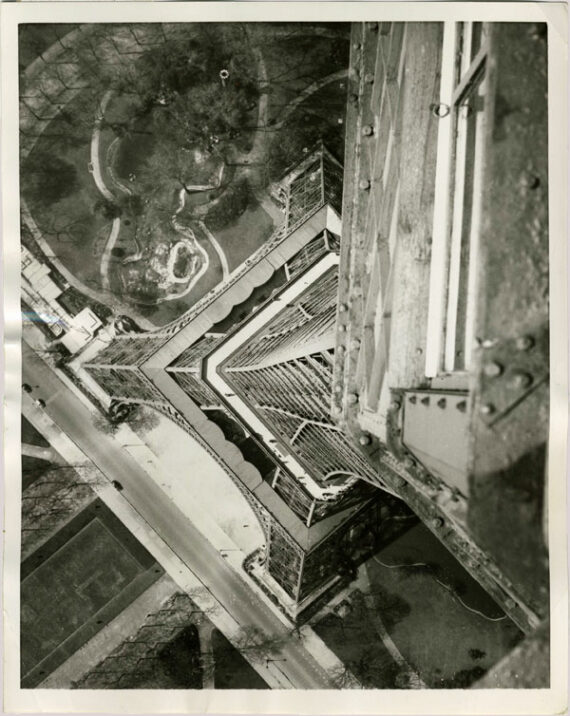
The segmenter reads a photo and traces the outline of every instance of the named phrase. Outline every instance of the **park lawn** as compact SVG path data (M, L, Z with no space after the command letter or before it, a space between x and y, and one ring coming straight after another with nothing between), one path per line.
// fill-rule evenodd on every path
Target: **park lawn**
M23 688L32 688L110 622L164 573L162 569L134 536L98 498L79 510L21 562L21 684Z
M74 167L76 172L76 184L71 194L45 207L32 196L25 195L31 213L44 237L63 264L80 280L88 284L100 285L100 258L111 230L111 221L94 212L94 205L100 200L101 196L89 171L91 133L84 129L79 143L68 141L65 131L53 127L53 121L41 137L39 137L32 151L25 161L23 171L33 171L35 156L42 153L53 153ZM74 99L66 106L69 112L79 111L73 106L80 100ZM55 230L66 226L70 227L64 234L56 235ZM62 137L47 137L51 131L61 131Z
M262 48L268 76L277 78L270 86L268 122L278 121L286 105L296 98L304 89L320 79L348 67L349 57L349 34L347 30L346 39L310 36L310 29L307 36L298 36L287 39L279 39Z
M328 614L312 626L314 631L337 656L348 670L356 677L365 688L387 689L396 687L396 679L399 669L389 653L384 646L373 625L363 601L354 602L352 612L342 618L334 614Z
M225 252L229 266L231 272L242 263L270 237L274 229L273 221L260 204L248 207L244 213L231 225L215 232L215 236Z
M114 537L99 520L92 520L54 554L23 580L21 587L21 601L22 605L21 644L22 673L25 674L60 645L115 596L141 571L141 566L134 558Z
M52 468L52 463L44 459L23 455L22 456L22 491L27 489Z
M214 655L215 670L214 675L214 685L216 689L265 689L269 688L266 683L244 658L231 644L222 633L217 630L212 631L212 644Z
M76 25L66 24L54 24L24 23L19 25L18 53L19 63L20 67L25 68L30 64L41 54L50 48L52 44L58 43L58 38L64 38L66 34L76 28Z
M21 422L21 442L27 444L35 445L41 447L50 447L49 443L33 425L22 415Z
M506 654L521 636L517 627L504 616L496 604L423 525L418 525L376 555L385 564L410 564L425 562L430 567L386 568L372 558L365 564L378 612L393 640L404 657L418 672L421 678L432 688L447 688L460 687L474 680ZM408 614L394 624L383 618L389 605L395 599L404 599L408 606ZM498 621L491 621L467 609L438 581L452 585L467 605Z

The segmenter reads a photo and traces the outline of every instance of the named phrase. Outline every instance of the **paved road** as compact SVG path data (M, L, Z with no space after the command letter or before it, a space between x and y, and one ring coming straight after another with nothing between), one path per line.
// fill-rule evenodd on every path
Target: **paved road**
M285 675L280 677L284 688L293 686L300 689L331 688L331 683L326 673L308 653L299 641L226 563L219 553L205 539L113 437L100 433L93 424L90 412L59 378L25 343L23 349L23 380L41 385L35 392L46 401L46 411L50 417L83 451L109 479L119 479L124 488L122 494L160 537L208 588L215 597L242 627L255 627L271 638L286 639L286 643L273 658L282 658L287 660L269 664L274 676L276 669Z

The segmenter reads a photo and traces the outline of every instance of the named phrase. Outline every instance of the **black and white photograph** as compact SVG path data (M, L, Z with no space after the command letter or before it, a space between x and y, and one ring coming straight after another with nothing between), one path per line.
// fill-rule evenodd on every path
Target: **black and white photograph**
M469 700L516 689L520 701L558 689L558 704L564 709L567 599L564 571L553 582L552 549L565 564L565 395L560 412L550 387L554 349L565 386L566 324L553 321L553 296L565 296L565 276L554 278L553 255L565 271L565 200L552 204L552 171L565 182L566 142L551 136L552 73L565 77L566 66L552 66L552 43L566 39L565 9L558 27L537 11L528 21L513 8L507 18L443 3L437 19L384 11L380 2L338 19L327 2L309 20L297 3L290 15L239 7L215 20L186 3L161 3L150 16L104 12L105 3L47 3L38 21L26 7L11 23L18 64L2 69L17 85L17 131L11 139L19 176L2 174L16 198L3 212L12 214L18 233L4 232L5 269L19 279L14 348L21 363L4 378L15 414L4 439L18 459L5 473L7 541L13 544L5 562L5 627L17 651L5 654L9 686L35 706L65 693L66 711L116 703L145 710L159 690L163 712L180 692L177 711L205 709L200 690L263 700L269 692L331 691L315 712L336 714L359 691L369 693L368 713L389 713L383 693L400 700L455 696L469 712ZM77 6L101 6L101 18L83 20ZM550 633L563 650L559 662L553 656ZM182 4L187 16L168 17Z

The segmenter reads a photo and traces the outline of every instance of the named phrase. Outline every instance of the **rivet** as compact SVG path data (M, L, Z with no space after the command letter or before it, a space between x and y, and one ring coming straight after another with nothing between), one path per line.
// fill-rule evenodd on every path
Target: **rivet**
M415 404L417 401L417 396L413 395L409 397L409 402L413 404Z
M393 400L391 404L391 408L394 410L399 410L401 407L401 402L397 400Z
M347 401L349 405L354 405L358 402L358 398L357 394L353 393L349 393L347 396Z
M407 481L403 477L399 477L396 482L397 486L401 488L405 487L407 485Z
M353 49L355 50L359 50L361 48L361 44L357 42L356 41L353 45Z
M370 136L372 135L374 131L372 125L364 125L362 129L362 134L365 136Z
M373 73L369 73L365 75L364 80L367 84L371 84L375 82L374 81L375 78Z
M378 23L376 22L368 22L367 24L369 31L374 32L378 31Z
M485 415L489 415L493 413L494 413L495 409L494 405L490 403L485 403L481 405L480 410L481 414Z
M351 93L349 98L352 103L355 104L358 102L359 98L358 94L354 93Z
M348 308L347 304L343 303L339 304L339 311L341 312L345 312Z
M460 412L465 413L467 408L467 401L464 400L459 402L456 405L456 407Z
M444 526L444 521L441 517L437 517L432 520L432 524L434 528L439 529Z
M416 349L416 353L419 357L420 356L423 354L423 349L419 347L417 348Z
M508 609L512 609L516 607L516 603L513 599L509 598L505 601L505 605Z
M412 469L415 465L415 464L414 460L408 457L403 460L403 464L406 469Z
M508 382L509 387L516 389L523 389L528 387L533 383L533 378L530 374L522 372L515 372L510 378Z
M484 365L483 370L484 374L488 377L497 377L501 375L503 371L503 366L495 361L490 361Z
M344 354L346 350L344 345L340 345L336 348L336 352L340 355L344 355Z
M369 190L371 185L369 180L365 179L361 179L359 183L359 188L364 191Z
M370 444L371 442L371 437L370 435L365 433L360 436L359 441L360 445L365 446Z
M342 384L336 384L334 387L334 392L336 393L340 393L342 392L343 388Z
M351 348L355 350L359 349L360 347L360 340L358 339L353 339L351 343Z
M421 404L427 406L430 404L430 400L429 396L426 396L420 400Z
M442 409L446 408L446 400L445 398L441 398L441 399L437 401L437 406Z
M518 350L524 351L528 350L533 347L534 343L534 339L530 336L526 335L527 336L522 336L516 339L515 345Z

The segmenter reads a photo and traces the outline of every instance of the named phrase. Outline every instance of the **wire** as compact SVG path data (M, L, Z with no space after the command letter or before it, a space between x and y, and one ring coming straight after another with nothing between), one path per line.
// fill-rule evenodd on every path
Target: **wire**
M495 622L501 621L507 618L507 614L496 618L490 617L478 610L467 605L450 585L447 584L436 578L435 581L447 590L464 608L473 613L477 614L488 621ZM426 563L420 562L408 564L387 564L383 562L376 556L372 558L379 564L384 567L392 569L394 568L417 567L430 567L430 565Z

